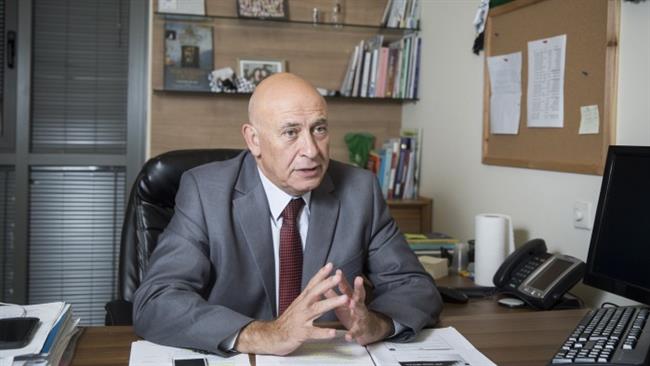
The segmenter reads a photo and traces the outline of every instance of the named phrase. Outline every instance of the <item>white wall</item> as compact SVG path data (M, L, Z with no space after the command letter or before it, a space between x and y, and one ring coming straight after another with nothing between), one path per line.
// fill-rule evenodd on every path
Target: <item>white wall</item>
M601 176L564 173L486 165L481 164L483 81L483 51L479 57L470 51L475 36L472 23L479 0L423 0L422 23L423 50L421 64L420 101L403 107L403 123L405 127L422 127L424 131L423 161L421 183L421 194L434 198L434 230L446 232L465 240L474 237L474 215L485 212L507 213L513 217L517 244L534 237L544 237L550 250L572 255L586 260L591 231L575 229L572 224L573 204L578 200L591 202L596 208L601 181ZM620 40L617 144L650 145L650 2L636 4L625 2L622 6ZM626 303L623 299L580 285L576 290L592 307L605 300Z

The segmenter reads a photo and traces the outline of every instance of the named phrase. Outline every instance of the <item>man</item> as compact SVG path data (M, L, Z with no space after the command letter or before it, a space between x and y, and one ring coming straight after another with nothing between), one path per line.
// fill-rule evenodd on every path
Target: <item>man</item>
M436 320L441 308L440 297L431 278L423 270L390 216L375 177L369 172L329 160L329 137L326 103L313 86L297 76L283 72L267 78L257 87L249 103L249 123L243 124L242 131L248 150L231 160L207 164L190 170L183 175L176 199L175 213L152 255L149 268L135 296L134 323L136 332L145 338L158 343L204 350L226 355L234 352L287 355L309 339L327 339L335 336L335 329L315 327L315 320L339 320L347 330L346 339L363 345L391 337L397 340L408 340L426 324ZM366 295L364 276L373 290Z

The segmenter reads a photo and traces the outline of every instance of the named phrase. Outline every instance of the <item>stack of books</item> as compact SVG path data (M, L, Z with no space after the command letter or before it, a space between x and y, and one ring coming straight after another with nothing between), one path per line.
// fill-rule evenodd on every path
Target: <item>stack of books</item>
M452 253L459 240L446 234L438 232L429 232L431 233L421 234L406 233L405 236L410 247L418 256L422 255L445 256L445 253Z
M352 97L385 98L417 98L421 47L421 37L415 33L411 33L398 40L385 45L383 35L377 35L368 40L362 40L355 48L351 55L345 75L340 88L341 95Z
M420 11L420 0L388 0L382 17L381 26L391 28L408 28L413 29L419 27Z
M14 308L22 309L21 316L39 318L39 323L35 332L27 345L21 348L0 350L0 364L11 365L13 359L13 364L46 365L57 365L68 364L70 360L63 357L66 350L71 341L75 342L81 330L77 327L79 319L72 315L70 304L62 302L55 302L35 305L15 305L11 304L5 309ZM4 312L0 308L0 318Z
M383 145L379 152L371 152L369 159L368 169L372 170L377 176L384 198L389 199L416 199L419 194L420 156L421 158L422 130L402 130L401 137L387 140Z

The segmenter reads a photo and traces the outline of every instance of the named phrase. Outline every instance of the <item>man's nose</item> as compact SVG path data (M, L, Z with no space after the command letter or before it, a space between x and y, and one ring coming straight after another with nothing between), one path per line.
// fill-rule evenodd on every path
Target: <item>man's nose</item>
M302 136L301 143L301 153L305 156L311 158L315 157L318 153L318 148L314 136L310 133L306 133Z

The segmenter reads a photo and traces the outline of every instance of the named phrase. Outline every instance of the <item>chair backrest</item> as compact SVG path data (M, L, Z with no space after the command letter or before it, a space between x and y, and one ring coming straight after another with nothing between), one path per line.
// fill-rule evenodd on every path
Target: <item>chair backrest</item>
M122 227L118 285L118 299L132 302L134 293L140 284L143 275L147 268L149 257L157 243L158 237L168 224L174 212L175 197L179 186L181 175L187 170L206 163L233 158L243 150L234 149L199 149L195 150L180 150L167 152L151 159L144 164L133 185L129 198Z

